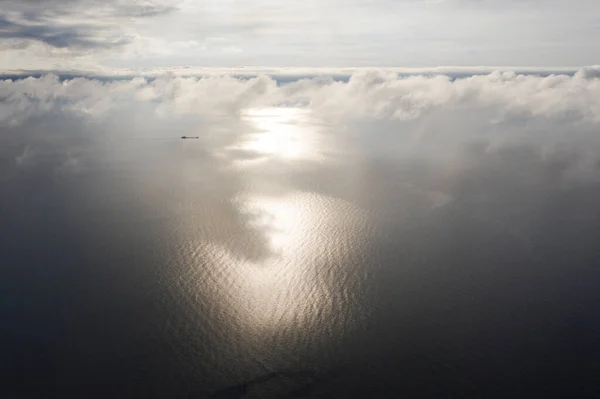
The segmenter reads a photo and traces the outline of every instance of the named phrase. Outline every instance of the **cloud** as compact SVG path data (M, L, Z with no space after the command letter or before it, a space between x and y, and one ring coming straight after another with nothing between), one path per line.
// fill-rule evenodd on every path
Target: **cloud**
M84 167L82 164L81 160L70 153L66 153L66 158L61 164L54 169L55 173L59 174L63 174L70 175L77 174L82 172Z
M59 14L69 14L74 10L97 8L107 8L111 11L116 13L135 17L154 16L171 12L177 10L179 4L182 0L1 0L0 3L11 9L25 11L28 16Z
M15 161L17 165L21 166L25 166L29 165L33 163L35 158L35 151L28 145L26 146L25 146L22 153L16 156L15 157Z
M31 57L33 62L39 64L42 59L51 59L55 55L77 62L77 57L83 55L93 56L98 53L114 50L127 51L126 45L132 44L139 36L130 26L132 20L149 18L168 14L176 10L178 1L123 1L117 0L105 2L93 0L55 0L50 2L32 1L21 2L11 1L3 1L4 6L0 14L0 39L4 40L3 46L7 51L18 50L20 54L14 53L11 58ZM46 46L40 52L39 44ZM7 60L8 64L16 61Z
M76 50L85 49L95 49L117 47L127 44L128 40L123 38L105 37L106 31L99 27L80 25L61 26L57 25L33 23L29 23L22 21L13 21L9 20L5 17L0 16L0 38L5 39L20 39L31 40L41 42L55 48L71 48Z
M155 106L157 112L186 115L218 113L234 115L247 108L281 105L307 107L326 118L332 120L371 118L377 120L412 120L428 114L443 112L481 112L493 124L511 123L536 118L559 122L600 123L600 81L595 68L585 68L572 75L552 75L544 77L503 72L454 79L446 75L401 77L394 71L365 70L353 73L346 82L317 78L300 79L287 84L280 84L272 77L265 75L243 78L227 75L219 75L200 77L180 77L168 74L155 78L136 78L125 80L103 80L87 78L60 79L55 74L36 78L5 80L0 82L0 94L3 99L0 121L16 121L30 114L39 114L58 109L71 112L100 116L112 108L142 102Z
M259 145L245 146L252 138L239 139L240 132L251 131L251 110L269 107L300 108L343 137L352 137L366 152L373 151L379 158L425 160L448 181L460 181L466 172L480 169L523 187L545 183L565 187L598 181L600 174L600 137L596 134L600 121L600 78L596 77L597 68L589 67L570 74L528 75L506 71L455 78L445 75L400 75L394 70L358 70L342 81L320 76L282 81L267 75L241 77L228 74L212 74L200 77L186 77L173 74L122 79L80 77L65 79L56 75L0 80L0 126L4 135L12 136L31 126L56 121L58 127L45 129L29 140L20 141L9 154L15 165L27 166L46 159L57 173L82 172L89 163L80 148L56 147L47 140L61 140L61 120L77 125L66 138L130 140L134 137L157 138L184 134L203 137L205 151L219 159L239 160L242 164L249 160L279 159L275 148L266 158ZM403 186L436 207L446 207L462 195L444 186L424 187ZM58 154L47 158L48 145ZM317 150L323 154L333 150Z
M346 79L308 78L282 83L270 76L240 77L215 74L203 77L164 76L131 79L85 78L62 79L55 75L0 81L0 181L7 186L6 209L23 209L11 221L18 225L20 214L39 214L92 217L112 235L117 226L127 226L122 217L131 217L135 228L160 220L166 237L182 236L194 253L188 264L200 264L205 243L212 257L259 262L270 256L269 239L285 243L277 234L312 225L293 198L311 198L321 221L337 213L317 211L325 203L340 211L340 226L326 234L346 231L345 213L358 209L369 231L347 245L351 248L374 245L373 252L363 252L369 265L390 263L391 252L379 259L379 243L419 253L420 265L469 264L472 272L487 273L491 268L543 264L530 261L549 249L581 248L572 252L578 262L598 250L595 242L588 245L569 237L585 237L596 228L600 193L599 80L590 68L571 74L540 76L501 72L463 78L444 76L399 76L397 71L359 70ZM40 205L49 197L61 206L60 211ZM248 212L235 199L259 204ZM199 140L177 140L181 135L198 136ZM489 266L499 252L503 257L496 266ZM301 112L281 112L281 108L302 108ZM249 112L262 107L272 107L270 112ZM165 249L175 244L169 240L160 240ZM313 230L305 236L320 238ZM86 222L77 226L96 226Z
M433 66L447 63L457 65L529 65L579 66L592 63L599 47L595 40L599 2L583 0L575 7L563 0L543 2L451 1L434 2L377 0L278 2L267 0L231 2L176 0L66 0L30 1L4 0L0 14L5 20L4 34L6 54L0 68L52 69L59 62L51 56L58 50L71 49L60 54L64 64L67 60L76 68L88 67L78 56L83 52L89 56L85 63L100 67L157 67L187 64L199 66L274 65L303 66ZM195 51L172 44L198 41L204 49ZM163 48L171 51L155 51L152 43L166 42ZM41 53L34 43L45 43L51 48ZM226 41L218 44L209 40L216 36ZM136 48L135 56L126 57Z

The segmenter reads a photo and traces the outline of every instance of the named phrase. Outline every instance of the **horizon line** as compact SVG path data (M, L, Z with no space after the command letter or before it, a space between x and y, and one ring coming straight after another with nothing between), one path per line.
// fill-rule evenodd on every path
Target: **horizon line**
M153 77L172 74L177 76L210 75L269 75L292 76L304 75L308 76L329 75L342 75L349 76L356 72L373 71L389 72L409 75L430 74L459 74L463 75L486 74L497 72L510 72L532 74L538 73L543 74L573 74L581 70L589 69L600 70L600 65L562 66L487 66L483 65L463 66L410 67L392 66L369 66L323 67L263 66L207 67L182 65L178 66L143 68L65 68L43 69L0 69L0 77L27 77L37 75L47 75L52 74L97 77Z

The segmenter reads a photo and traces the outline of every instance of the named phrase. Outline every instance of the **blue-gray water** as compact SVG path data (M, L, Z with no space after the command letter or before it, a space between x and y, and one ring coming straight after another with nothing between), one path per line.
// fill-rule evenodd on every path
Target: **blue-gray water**
M47 398L212 397L528 397L537 393L551 397L592 397L599 395L600 349L599 283L600 185L595 182L565 184L559 177L563 164L545 162L526 144L489 153L481 149L481 138L465 139L455 151L460 162L453 162L419 148L400 148L398 136L384 126L370 126L377 136L363 134L364 126L342 134L303 111L264 109L247 114L243 124L224 131L201 132L199 141L170 138L195 133L164 124L143 137L81 134L88 129L111 129L110 125L90 126L59 118L29 122L19 129L4 129L0 146L0 287L2 396ZM27 147L35 145L35 157L31 162Z

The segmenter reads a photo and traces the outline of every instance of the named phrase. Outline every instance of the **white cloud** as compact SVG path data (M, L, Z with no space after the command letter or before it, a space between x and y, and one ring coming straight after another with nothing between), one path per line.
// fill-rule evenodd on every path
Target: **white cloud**
M180 114L222 114L235 115L244 109L285 104L310 108L327 118L339 120L362 118L412 120L426 114L441 111L485 111L494 123L521 118L545 118L551 120L584 121L594 123L600 122L600 80L596 77L598 68L586 68L572 75L552 75L544 77L504 72L454 79L444 75L400 77L396 72L387 70L365 70L353 73L347 82L320 78L302 79L282 86L266 74L245 80L226 75L216 75L204 77L179 77L169 74L153 79L137 78L129 80L102 81L88 78L78 78L61 81L56 75L47 75L38 79L32 78L0 81L0 94L4 100L1 105L1 120L15 123L30 115L38 115L57 109L100 116L112 108L143 102L151 102L161 113Z
M202 133L212 130L211 140L220 143L214 150L217 155L233 144L230 138L245 130L247 110L269 107L290 107L303 108L327 125L341 132L354 131L371 146L397 136L383 152L392 152L397 156L409 156L414 153L444 164L448 171L462 168L476 153L494 157L512 156L511 148L527 149L540 162L564 169L560 175L571 180L580 178L595 179L599 173L597 151L600 140L596 133L600 122L600 78L596 77L598 68L590 67L569 75L535 76L505 71L460 78L438 75L399 76L395 70L363 70L354 72L347 81L337 81L320 76L302 79L283 84L266 75L245 78L215 74L202 77L187 77L165 74L155 78L140 77L124 80L81 78L62 80L55 75L32 78L0 81L0 125L19 131L18 126L29 121L57 117L118 126L103 129L104 134L127 137L158 135L154 126L180 126L178 131L199 135L196 125ZM31 154L22 148L14 156L17 163L25 164ZM65 163L60 170L75 170L80 164L77 157ZM483 143L474 146L466 156L463 148L468 142Z

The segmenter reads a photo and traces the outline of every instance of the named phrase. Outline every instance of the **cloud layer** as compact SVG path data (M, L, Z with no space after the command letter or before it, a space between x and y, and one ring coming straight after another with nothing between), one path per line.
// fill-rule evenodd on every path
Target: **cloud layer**
M556 187L597 182L600 171L600 138L597 133L600 122L600 80L597 68L584 68L571 75L535 76L505 71L459 78L442 75L399 76L397 72L382 70L364 70L352 73L347 79L337 80L323 76L288 81L266 75L240 77L218 74L201 77L183 77L167 74L155 77L125 79L83 78L64 79L54 75L0 81L0 120L5 160L13 168L49 163L47 168L61 173L86 171L88 150L104 140L114 143L140 138L174 138L183 135L200 136L204 153L233 164L265 158L284 163L287 156L313 152L306 160L323 160L323 154L339 153L357 145L363 155L372 153L379 158L421 160L451 180L461 178L465 169L480 168L492 161L502 170L511 170L516 164L522 164L522 170L516 170L510 180L527 184L550 177ZM292 115L300 110L316 121L305 134L304 143L288 148L291 142L301 140L305 127L292 128L298 121L284 119L271 122L261 109L289 109ZM274 129L271 141L254 143L253 132L264 123ZM427 198L453 198L455 194L441 186L426 194ZM340 143L325 148L307 139L322 136Z
M270 66L401 66L472 65L579 66L597 62L593 55L598 52L597 31L599 8L597 1L578 1L576 8L567 0L517 2L473 1L406 1L376 0L279 2L270 0L256 0L243 2L180 0L53 0L48 2L3 0L0 12L0 33L3 55L0 59L0 69L45 69L105 67L150 68L184 65L211 66L265 65Z
M490 74L456 79L444 75L403 77L391 71L367 70L355 73L346 81L337 81L324 77L302 79L281 85L273 78L266 75L245 78L223 75L200 77L179 77L167 74L156 78L136 78L128 80L104 80L88 78L59 79L56 75L0 81L1 106L0 121L6 124L15 124L29 116L57 110L85 114L100 117L113 108L145 103L154 106L157 114L167 112L178 115L215 114L236 115L245 109L270 106L288 106L308 108L328 119L364 118L406 120L437 112L485 112L493 123L514 119L541 118L558 121L598 123L600 119L600 82L598 68L584 68L572 75L529 76L508 72L495 72Z

